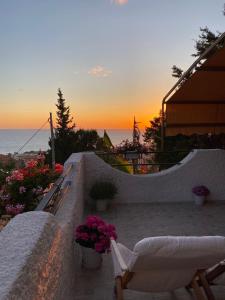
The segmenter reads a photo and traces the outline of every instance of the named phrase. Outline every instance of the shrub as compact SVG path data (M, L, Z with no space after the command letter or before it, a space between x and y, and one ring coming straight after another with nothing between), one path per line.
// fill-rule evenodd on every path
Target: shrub
M107 181L98 181L96 182L95 182L90 191L90 196L93 200L97 200L104 199L112 200L117 193L117 189L115 185L111 182Z

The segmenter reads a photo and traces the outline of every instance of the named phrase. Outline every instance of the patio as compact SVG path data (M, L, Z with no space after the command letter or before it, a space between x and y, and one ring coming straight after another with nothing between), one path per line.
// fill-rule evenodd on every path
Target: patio
M115 205L108 211L100 214L102 218L116 226L119 241L124 244L129 248L132 249L136 242L145 237L151 236L174 235L191 235L195 236L208 235L225 235L225 202L219 203L210 203L200 208L196 207L193 203L167 203L129 204L121 204ZM76 251L79 258L76 262L77 263L76 272L76 289L74 299L81 300L108 300L113 299L113 283L114 285L112 264L110 254L104 255L102 268L97 271L88 271L80 268L80 263L79 246L76 244ZM183 300L194 299L191 294L184 289L180 289L172 293L148 294L131 291L125 291L125 300L131 300L137 299L142 300ZM220 300L224 300L225 296L225 286L213 287L216 299ZM85 214L97 214L93 211L85 211Z
M18 299L25 300L29 299L80 300L108 300L113 299L113 288L114 282L111 255L104 255L102 268L97 271L87 271L81 268L81 257L79 245L74 245L74 228L81 223L85 215L97 213L87 209L91 200L89 196L90 188L96 180L106 180L114 182L118 189L118 193L110 210L99 215L106 221L115 225L118 233L118 241L132 249L135 244L144 237L168 235L220 235L225 236L225 171L225 150L198 150L191 153L178 165L156 174L148 175L130 175L117 170L108 165L93 153L77 153L72 155L65 164L65 170L66 175L63 179L62 191L55 215L43 211L43 209L18 215L5 226L0 235L0 263L1 267L0 286L1 294L0 299ZM125 291L125 300L175 300L189 300L194 298L183 288L172 293L152 294L146 294L129 291ZM210 189L209 202L204 206L200 208L194 205L192 190L193 186L204 184ZM225 287L214 287L216 300L225 300ZM71 170L68 174L66 170Z

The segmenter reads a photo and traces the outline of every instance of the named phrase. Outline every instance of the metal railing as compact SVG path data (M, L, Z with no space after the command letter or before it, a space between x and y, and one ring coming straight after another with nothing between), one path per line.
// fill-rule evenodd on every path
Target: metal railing
M133 151L128 151L106 152L96 152L97 155L102 158L107 162L108 159L109 161L110 156L116 157L117 156L121 156L126 160L132 162L124 163L110 163L111 166L116 167L129 167L133 168L133 174L138 173L138 168L144 166L159 166L159 171L162 169L176 165L180 165L181 163L180 161L168 162L162 161L164 162L158 162L156 161L140 163L138 160L142 159L143 155L151 156L152 155L172 155L180 153L186 154L186 155L190 153L192 151L186 150L177 150L175 151L147 151L143 152ZM151 160L150 156L149 158L146 158L146 160ZM131 157L129 160L129 156Z
M71 181L66 179L70 174L73 168L73 164L71 162L61 176L59 177L53 185L51 189L46 193L36 208L35 211L44 211L49 212L55 215L57 211L61 205L63 201L64 196L71 184Z

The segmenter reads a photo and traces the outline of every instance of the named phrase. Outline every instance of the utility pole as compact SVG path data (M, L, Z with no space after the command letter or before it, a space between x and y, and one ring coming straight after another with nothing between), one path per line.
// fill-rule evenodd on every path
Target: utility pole
M51 139L51 143L52 159L52 168L54 171L55 167L55 147L54 136L53 125L52 114L50 111L50 117L49 119L50 123Z

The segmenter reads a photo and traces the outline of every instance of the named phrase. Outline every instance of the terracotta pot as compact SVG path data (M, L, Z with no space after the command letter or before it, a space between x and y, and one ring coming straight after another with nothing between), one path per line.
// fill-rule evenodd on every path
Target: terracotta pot
M86 269L95 270L93 269L98 269L101 267L102 263L102 255L94 250L94 249L83 247L82 248L82 267Z

